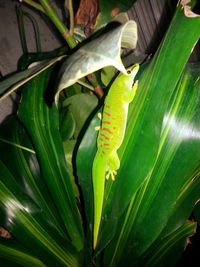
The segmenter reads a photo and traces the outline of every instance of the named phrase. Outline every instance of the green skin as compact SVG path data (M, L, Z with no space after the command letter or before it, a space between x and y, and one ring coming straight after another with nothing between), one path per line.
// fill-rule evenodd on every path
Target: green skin
M127 69L127 75L120 73L113 83L106 97L105 102L102 121L98 136L97 143L97 148L98 148L93 164L92 174L93 180L94 202L94 217L93 240L93 248L95 249L97 244L102 212L104 196L105 178L114 180L118 170L120 166L120 161L117 154L117 151L123 142L126 126L128 112L128 108L129 104L133 99L135 95L137 87L137 81L133 86L134 79L139 69L139 65L135 63L135 65Z

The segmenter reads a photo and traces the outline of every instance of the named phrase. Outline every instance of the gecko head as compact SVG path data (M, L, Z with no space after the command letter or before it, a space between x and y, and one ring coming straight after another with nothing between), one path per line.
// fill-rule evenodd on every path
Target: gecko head
M134 84L134 79L139 69L139 64L135 64L133 65L128 68L127 69L127 74L125 74L121 72L116 79L117 81L118 79L118 85L120 86L118 86L120 93L120 95L123 90L125 94L127 90L132 90L133 82ZM123 88L128 88L125 90L121 89Z
M136 75L139 69L139 64L135 64L131 66L127 69L127 75L132 76L134 78Z
M135 64L133 65L128 68L127 69L127 73L126 75L122 74L123 75L120 75L124 77L120 80L124 80L122 81L127 85L128 89L129 87L131 91L132 87L133 84L134 80L134 79L139 69L139 64Z

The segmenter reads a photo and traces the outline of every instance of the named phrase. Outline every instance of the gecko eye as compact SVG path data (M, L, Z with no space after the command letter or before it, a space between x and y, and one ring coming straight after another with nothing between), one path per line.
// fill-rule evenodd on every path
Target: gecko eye
M126 72L129 74L131 74L131 71L129 70Z

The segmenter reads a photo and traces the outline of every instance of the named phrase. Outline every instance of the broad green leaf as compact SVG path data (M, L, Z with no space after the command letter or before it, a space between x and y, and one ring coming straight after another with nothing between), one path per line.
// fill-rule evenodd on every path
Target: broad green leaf
M30 141L27 134L22 126L17 119L13 116L7 118L1 126L0 129L0 151L6 151L6 153L0 153L0 158L9 169L12 173L16 181L23 191L31 197L35 202L39 206L46 212L49 218L54 224L63 236L66 236L66 234L63 230L64 226L63 227L62 221L52 200L46 187L46 185L42 178L39 165L35 154L33 154L34 151ZM25 149L29 149L33 151L33 152L26 151Z
M103 34L86 44L80 48L63 62L63 64L59 74L60 77L59 84L55 97L56 103L58 102L58 98L60 93L64 88L68 87L73 84L78 80L87 75L107 66L111 65L123 72L126 73L126 71L122 63L120 55L121 51L121 47L128 48L135 48L137 41L137 29L135 21L130 21L125 24L113 30Z
M74 127L73 136L71 136L71 140L67 140L63 142L64 149L65 155L66 160L70 176L73 182L75 195L79 196L78 195L77 186L75 185L73 171L73 166L72 159L74 151L77 141L77 137L79 136L80 132L83 128L84 125L95 108L97 106L98 102L97 98L94 95L83 93L79 94L77 94L70 97L63 101L62 106L63 104L63 109L68 107L68 113L70 113L73 119L74 125ZM67 127L68 124L69 126L69 119L68 121L66 117L66 120L62 122L63 127ZM63 129L61 126L60 130L62 133ZM77 108L81 105L81 109Z
M36 267L45 267L46 265L41 261L35 257L31 255L18 243L17 242L12 240L6 241L8 240L2 241L1 239L0 246L0 252L1 266L11 267L13 266ZM5 266L4 263L4 259L5 261Z
M24 86L22 93L22 100L20 104L18 114L20 119L25 126L31 138L40 166L43 179L47 185L52 198L62 218L65 229L72 242L77 249L81 250L83 246L83 235L80 215L77 206L75 197L73 192L73 188L67 169L63 147L59 130L59 121L57 108L53 105L50 107L46 101L48 93L52 91L46 91L52 82L49 80L50 74L53 75L52 71L47 70L36 77Z
M86 221L86 245L85 256L86 262L92 262L92 236L93 214L93 193L92 176L91 178L92 172L92 163L95 155L96 147L96 140L98 132L94 130L96 126L100 125L99 117L95 116L91 122L84 135L82 139L80 145L78 142L78 151L76 155L76 168L79 182L82 190L84 201Z
M168 236L162 240L157 241L156 243L143 260L136 266L152 267L156 267L154 266L161 267L159 266L168 267L173 267L180 257L182 252L185 248L189 242L189 237L190 237L195 233L196 229L196 223L189 221L187 221L187 222L175 231L173 232Z
M63 142L68 140L72 138L74 134L76 126L75 121L73 117L72 113L69 109L68 107L62 107L60 113L60 131L61 137Z
M188 224L187 219L189 217L197 199L199 199L200 194L199 190L200 180L198 175L195 179L190 179L188 183L182 188L179 196L174 207L172 214L171 214L166 226L160 235L153 243L148 249L141 257L141 266L146 266L143 264L149 264L149 262L155 261L155 257L160 258L161 263L158 261L160 265L164 265L165 260L168 265L170 260L173 267L176 260L180 255L183 250L183 245L187 246L190 235L186 236L182 244L178 245L176 244L178 240L177 239L176 233L186 225ZM174 236L172 246L168 247L169 243L165 241ZM162 253L159 253L162 249L162 247L167 249L163 250ZM193 223L194 227L194 232L196 223ZM156 255L157 251L159 254ZM188 223L191 224L191 222Z
M199 200L200 196L199 188L200 184L200 177L198 173L196 177L193 177L196 175L193 173L192 179L188 179L188 181L183 187L181 190L180 194L178 197L172 213L169 218L166 226L162 232L161 235L162 237L165 236L173 230L175 230L182 225L191 214L192 210L194 212L193 210L197 201Z
M70 177L73 188L74 194L76 197L77 198L79 199L79 191L77 187L77 185L75 181L73 165L73 155L74 149L76 145L77 140L75 140L71 139L73 140L68 140L63 142L63 146L65 155L66 162L68 170L68 173Z
M139 81L139 87L135 99L130 105L128 123L124 140L119 153L121 160L121 166L115 182L108 181L106 185L106 191L104 201L104 212L101 225L100 234L100 242L96 253L98 254L102 248L104 248L114 235L119 218L123 215L122 221L128 224L127 229L126 237L129 237L133 222L136 217L137 211L136 207L139 206L145 192L145 183L151 177L154 165L161 160L158 156L159 150L162 146L160 139L164 118L166 119L166 112L168 105L172 102L171 97L176 95L176 87L193 47L200 35L200 18L197 17L192 19L185 17L182 8L178 7L169 29L159 50L151 62L138 77ZM91 225L93 221L92 203L93 199L91 170L96 146L95 142L97 134L93 131L97 123L96 117L91 123L84 136L78 150L77 159L77 167L79 180L83 191L88 222L88 241L90 245L92 234ZM121 257L121 266L125 256L127 258L126 263L131 261L132 257L138 257L153 241L155 237L155 232L149 230L150 235L146 237L147 230L144 231L142 222L143 214L141 213L149 210L140 208L141 218L138 216L136 225L140 230L137 231L138 237L135 242L131 240L128 241L134 249L130 249L131 254L133 251L133 256L127 257L127 245L125 236L120 232L125 225L118 229L116 237L110 246L110 248L106 247L107 266L113 261L113 267ZM134 203L133 210L134 214L130 223L124 213L129 203ZM144 184L143 191L141 191L141 200L137 198L136 202L133 201L136 193L143 183ZM164 221L169 217L165 216L159 227L161 229L156 231L157 236L163 229ZM138 239L143 231L144 235L138 247ZM85 164L82 163L87 154L88 162ZM167 168L170 161L170 157L165 163ZM147 215L145 217L147 221L144 227L149 224ZM144 201L144 206L149 204ZM174 154L167 154L172 157ZM125 245L118 242L125 242ZM163 194L158 195L162 198ZM181 54L180 51L180 43L181 45ZM194 94L192 98L194 102ZM156 209L151 210L156 212Z
M0 175L1 179L0 184L0 205L1 211L0 222L8 231L12 233L13 237L25 247L30 253L35 255L43 262L49 266L55 266L59 263L59 266L78 266L78 261L77 252L71 244L62 238L53 225L48 219L45 214L19 187L14 178L4 164L0 160ZM4 214L1 213L4 209Z
M137 262L139 258L158 237L159 233L163 232L158 240L162 240L170 233L183 225L190 213L196 201L199 197L198 187L199 181L195 182L195 187L193 187L193 181L200 169L199 161L200 147L200 132L199 109L198 104L200 97L199 90L200 86L199 77L199 68L187 68L181 80L179 85L173 95L164 119L159 148L156 161L152 168L151 173L137 195L133 197L128 209L121 219L120 225L116 235L110 246L111 250L107 248L106 266L120 266L120 264L132 261ZM129 252L125 249L130 246ZM125 259L122 254L126 253ZM111 257L108 262L109 255Z
M75 122L75 125L74 138L77 138L85 123L91 113L95 108L97 106L98 102L97 98L93 95L84 93L80 94L77 94L68 98L65 100L64 100L62 105L65 107L69 107L68 108L72 115ZM81 107L79 110L79 106Z
M138 189L151 174L152 170L157 158L163 121L166 115L166 111L179 79L193 47L200 35L200 18L190 19L184 16L182 9L178 7L169 29L158 52L154 57L150 64L139 79L139 85L135 100L131 103L129 111L129 118L124 141L120 149L119 154L121 158L121 166L115 181L112 185L108 184L108 192L105 196L106 201L104 211L102 234L102 242L105 242L114 231L114 226L118 217L124 210L127 205ZM180 42L182 50L179 54L180 49ZM182 41L184 39L184 45Z

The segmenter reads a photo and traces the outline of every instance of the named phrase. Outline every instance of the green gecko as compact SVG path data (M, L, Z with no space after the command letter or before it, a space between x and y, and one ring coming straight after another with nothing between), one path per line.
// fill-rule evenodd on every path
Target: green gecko
M137 63L131 67L127 69L127 74L120 73L115 80L112 85L106 97L104 106L103 113L102 121L97 140L97 151L96 155L94 159L92 171L93 182L94 202L94 217L93 240L93 248L95 249L97 244L102 212L104 196L105 178L109 180L109 176L114 181L115 177L120 166L120 161L117 154L117 151L123 142L126 126L128 112L128 108L129 104L133 99L135 95L138 84L137 80L133 86L134 79L139 69L139 65Z

